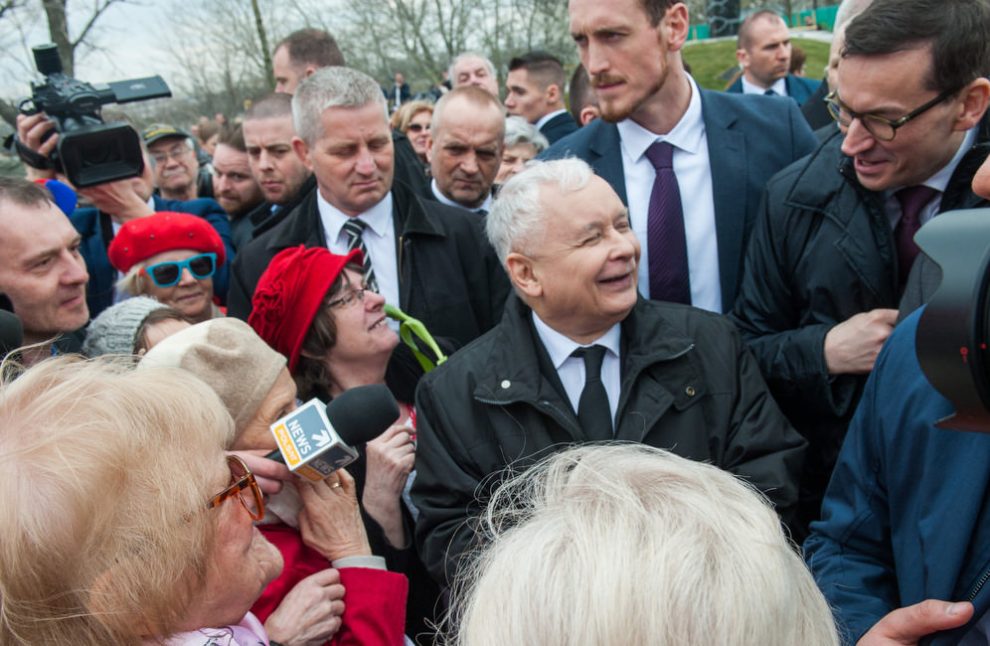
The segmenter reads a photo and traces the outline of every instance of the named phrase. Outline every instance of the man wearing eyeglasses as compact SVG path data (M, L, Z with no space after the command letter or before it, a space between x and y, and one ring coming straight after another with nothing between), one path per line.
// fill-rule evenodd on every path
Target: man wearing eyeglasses
M985 40L990 11L985 0L877 0L849 24L828 107L840 130L808 157L782 171L770 181L748 251L741 290L732 315L757 358L774 395L794 426L812 442L802 490L805 523L817 518L822 495L850 419L878 353L896 322L898 302L918 249L912 239L919 226L941 212L985 204L969 187L972 177L990 150L990 133L985 115L990 95L990 47Z
M208 164L201 165L193 139L189 134L168 124L153 124L143 131L142 136L145 142L152 165L153 176L156 188L162 197L170 200L187 201L202 197L209 198L213 197L212 175Z

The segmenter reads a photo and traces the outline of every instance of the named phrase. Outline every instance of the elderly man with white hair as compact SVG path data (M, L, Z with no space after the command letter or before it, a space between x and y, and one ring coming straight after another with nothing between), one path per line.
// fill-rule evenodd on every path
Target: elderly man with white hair
M440 583L448 583L477 537L470 523L500 478L570 444L613 440L637 442L670 450L683 457L708 462L742 477L769 496L781 514L788 515L797 498L796 480L803 461L805 442L786 421L768 393L757 366L730 323L719 316L690 307L641 299L637 291L639 244L630 227L628 213L616 193L581 160L567 159L533 165L507 182L486 221L488 235L514 287L500 324L424 378L417 393L418 446L417 477L411 493L419 512L415 536L424 562Z

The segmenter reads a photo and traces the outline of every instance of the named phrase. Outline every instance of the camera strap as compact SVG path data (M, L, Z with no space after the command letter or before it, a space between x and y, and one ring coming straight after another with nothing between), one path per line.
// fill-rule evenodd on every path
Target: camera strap
M13 140L15 150L20 158L26 165L39 170L53 170L54 166L46 156L40 154L23 144L15 134Z

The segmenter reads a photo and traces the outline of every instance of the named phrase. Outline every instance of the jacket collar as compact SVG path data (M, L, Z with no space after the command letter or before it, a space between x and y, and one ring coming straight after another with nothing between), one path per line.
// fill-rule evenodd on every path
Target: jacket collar
M317 198L318 187L314 182L313 189L308 192L286 217L283 225L273 230L267 245L267 250L274 251L301 244L311 247L326 247L326 235L318 213ZM391 191L393 199L393 213L400 236L417 235L427 235L441 237L445 235L442 228L428 211L420 198L413 193L412 189L401 182L394 182Z
M483 365L490 367L479 380L473 394L476 399L495 404L522 402L534 403L538 400L560 401L560 397L549 381L540 374L537 340L530 322L531 309L513 292L507 300L502 320L492 332L491 350ZM694 349L694 341L677 331L652 304L640 297L631 312L622 322L622 399L642 371L655 364L679 358Z

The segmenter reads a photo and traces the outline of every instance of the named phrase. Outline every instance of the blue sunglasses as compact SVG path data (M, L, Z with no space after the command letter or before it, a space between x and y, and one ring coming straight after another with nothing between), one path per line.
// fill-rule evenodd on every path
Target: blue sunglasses
M211 252L195 255L181 261L167 261L148 266L145 271L155 285L160 288L165 288L174 286L180 282L183 270L188 269L191 275L198 280L209 278L215 273L216 267L217 255Z

